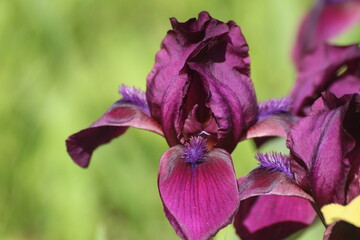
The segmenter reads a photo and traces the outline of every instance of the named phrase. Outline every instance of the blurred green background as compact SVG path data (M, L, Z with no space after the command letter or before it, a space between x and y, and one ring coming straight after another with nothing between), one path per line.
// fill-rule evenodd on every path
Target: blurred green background
M214 17L223 21L234 20L241 26L249 44L252 63L252 76L259 100L284 96L288 93L295 78L290 59L290 52L300 18L311 5L311 1L257 0L209 0L205 1L179 0L168 1L164 0L105 1L85 0L2 0L0 4L0 106L1 110L0 159L0 239L11 240L61 240L66 239L87 240L178 239L164 215L157 188L157 174L158 160L167 147L165 140L154 134L131 128L124 136L97 150L88 169L84 170L74 164L66 152L64 140L71 134L91 124L118 98L117 90L120 83L145 89L145 80L154 63L154 57L166 32L170 28L169 17L177 17L181 22L195 16L202 10L207 10ZM239 177L244 175L257 165L253 157L255 150L251 141L239 144L233 155L236 172ZM318 224L303 235L292 238L298 239L320 239L324 228ZM231 225L220 232L214 239L238 239ZM277 141L273 146L282 149L285 141Z

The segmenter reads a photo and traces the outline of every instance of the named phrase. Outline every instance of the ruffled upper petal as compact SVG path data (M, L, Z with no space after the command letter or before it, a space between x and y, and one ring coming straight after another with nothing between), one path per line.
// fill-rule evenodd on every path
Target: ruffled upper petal
M258 109L254 88L250 78L250 58L248 52L249 49L241 30L234 22L231 21L226 24L222 23L216 23L227 27L227 32L208 40L204 46L188 60L190 68L198 72L207 79L211 91L223 85L229 87L225 91L225 93L234 95L234 96L240 104L243 112L243 123L247 128L254 123L257 117Z
M161 50L156 55L155 63L154 67L149 74L147 78L147 89L146 93L149 106L152 115L158 122L162 122L161 113L161 106L166 92L172 82L178 77L179 73L184 66L186 61L196 48L203 44L207 39L220 34L227 30L222 25L209 28L208 24L217 20L211 18L207 12L200 12L197 20L193 18L183 23L179 23L175 18L171 18L171 23L173 30L168 31L161 45Z
M154 132L160 135L163 135L160 125L148 115L144 109L144 106L139 106L138 102L131 103L127 98L118 101L111 106L103 116L99 118L96 122L89 127L70 136L66 141L67 151L74 161L76 163L82 167L87 167L89 163L92 153L97 147L108 142L124 133L128 127L134 127Z
M213 236L222 228L230 223L237 209L239 202L239 197L236 179L230 155L225 151L221 149L214 149L209 152L205 152L201 147L201 142L194 142L191 149L186 149L192 146L184 147L180 145L175 146L165 152L160 160L158 184L165 211L167 217L179 236L184 239L191 240L206 240Z
M161 103L161 122L168 141L171 146L180 143L184 137L184 124L196 105L196 120L202 124L204 129L209 125L216 127L211 134L217 134L217 147L225 149L231 153L244 131L256 121L258 111L254 89L249 76L250 72L250 61L248 53L248 47L239 27L233 22L224 23L211 18L206 12L199 14L199 19L182 23L172 20L174 29L168 37L173 37L177 39L176 44L168 53L186 48L182 53L182 64L174 65L166 61L166 66L172 68L173 72L165 77L172 80L168 84ZM162 70L154 67L154 74L149 75L148 84L161 80L157 77ZM153 87L150 86L149 93L151 93ZM150 105L151 111L154 112Z

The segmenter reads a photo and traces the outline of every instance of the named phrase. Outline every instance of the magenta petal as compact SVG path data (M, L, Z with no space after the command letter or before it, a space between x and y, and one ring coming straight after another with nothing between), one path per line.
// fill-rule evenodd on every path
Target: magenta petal
M249 49L245 39L239 26L230 21L225 25L228 29L226 35L211 39L207 41L206 45L189 59L189 64L190 68L198 72L208 80L209 86L211 92L219 88L229 87L224 91L225 94L234 96L241 105L243 116L243 123L247 128L254 123L258 114L258 110L254 88L250 78L250 59L248 51ZM218 104L216 102L210 103L212 105Z
M184 23L180 23L174 18L171 19L173 30L168 31L161 45L161 50L156 55L156 62L151 72L147 78L147 90L146 92L147 98L152 115L157 122L161 122L161 108L164 97L171 83L178 77L179 73L184 66L186 61L196 48L204 44L204 41L215 36L223 34L227 29L226 25L216 24L220 21L214 19L206 12L199 13L198 19L193 18Z
M205 79L204 81L208 88L211 94L208 104L219 126L218 135L218 143L217 147L225 149L230 152L234 149L246 129L255 123L258 113L258 108L254 89L250 77L250 59L248 53L248 46L240 28L233 22L229 22L225 25L228 29L228 32L222 36L208 40L205 46L196 53L188 60L189 67Z
M349 75L335 82L329 87L329 91L333 93L338 97L340 97L346 94L349 94L360 93L360 74L359 72L359 76ZM359 65L358 67L360 68L360 64ZM360 59L359 62L360 63Z
M293 115L290 113L277 113L263 118L247 130L245 138L248 139L262 137L272 136L276 136L286 138L288 133L293 126L297 123L297 118Z
M348 96L338 100L334 95L327 93L314 104L313 112L309 116L304 118L290 131L287 144L291 154L299 163L303 168L306 173L306 182L301 181L303 187L312 192L315 202L320 209L324 204L335 203L346 204L346 185L347 179L350 169L350 164L347 155L355 146L355 142L343 127L343 122L350 102L343 102Z
M316 214L307 200L299 198L293 197L270 195L264 196L255 197L241 201L238 211L236 215L234 224L238 235L243 239L250 240L280 240L308 226L314 221Z
M149 75L147 85L147 97L152 116L161 123L169 145L173 146L185 141L199 128L216 140L218 148L222 148L230 152L234 149L246 129L255 123L258 112L257 103L253 86L250 77L250 61L247 44L240 28L233 22L224 23L210 17L208 13L202 11L197 19L192 19L181 24L175 19L171 19L173 30L169 31L162 44L162 49L158 52L154 69ZM196 119L188 118L196 105ZM186 132L189 126L194 123L200 126Z
M252 171L242 180L241 185L239 181L239 186L240 200L244 200L254 196L269 195L292 196L301 198L305 199L309 201L313 201L313 198L300 187L294 180L289 177L284 173L279 171L274 171L260 167L262 168L257 168Z
M72 135L66 140L67 151L74 161L76 163L82 167L87 167L89 163L92 153L97 147L108 142L124 133L128 127L134 127L154 132L160 135L163 135L160 125L147 114L142 108L130 103L119 100L111 106L105 114L93 124L91 126Z
M260 167L252 171L244 178L238 180L239 185L240 201L241 199L239 210L235 218L235 226L238 234L242 239L253 240L269 239L272 240L281 239L309 225L314 219L316 214L309 203L313 201L312 197L298 186L296 182L285 174L285 173Z
M293 54L294 56L295 62L299 63L302 57L318 46L341 33L356 24L360 22L360 1L356 0L330 1L319 0L309 14L304 19L301 25L295 45Z
M324 44L319 46L310 53L304 56L298 66L298 78L291 93L291 96L294 101L293 104L293 112L298 115L306 115L307 112L306 107L311 106L315 99L318 98L323 91L329 90L339 96L344 93L349 94L356 92L360 93L360 75L359 71L360 63L360 48L356 45L352 45L341 47ZM342 73L341 71L346 71Z
M239 198L236 179L232 163L231 156L225 151L221 149L214 149L206 153L201 162L186 162L184 158L184 147L177 145L166 151L163 155L160 161L158 182L160 194L164 205L165 212L167 217L179 236L188 240L203 240L208 239L213 236L222 228L230 223L237 209L239 202Z

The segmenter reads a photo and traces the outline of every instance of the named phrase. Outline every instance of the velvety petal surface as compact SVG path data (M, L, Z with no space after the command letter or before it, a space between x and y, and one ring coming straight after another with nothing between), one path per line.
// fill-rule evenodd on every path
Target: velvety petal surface
M200 12L198 18L198 19L193 18L185 22L179 22L174 18L170 19L173 30L168 31L161 45L161 50L156 55L155 64L147 79L147 98L152 115L157 121L161 122L161 107L165 93L174 79L178 77L179 73L184 67L186 62L189 57L195 50L197 48L202 46L206 40L222 34L228 30L226 25L214 19L206 12Z
M288 133L293 126L297 123L297 119L293 114L289 113L275 113L277 114L270 115L265 117L257 122L247 130L245 137L247 139L263 137L274 136L286 138Z
M161 126L147 114L142 107L137 104L131 103L125 100L119 100L110 107L105 114L89 127L70 136L66 141L67 151L74 161L76 163L82 167L87 167L89 163L92 153L98 146L109 142L113 139L121 135L126 131L128 127L134 127L154 132L160 135L163 135L161 128Z
M308 15L304 18L299 30L293 53L295 62L299 64L304 55L306 55L319 45L334 37L356 24L360 23L360 0L343 0L339 1L319 0L314 6Z
M311 196L300 188L293 179L283 172L260 167L251 172L244 178L239 180L240 206L235 218L235 225L237 233L243 240L253 240L268 239L272 240L281 239L311 224L316 215L309 202L313 201Z
M239 182L239 192L241 201L252 197L265 195L269 195L292 196L297 197L305 199L309 201L313 201L312 197L306 192L292 179L284 173L279 171L270 170L263 167L259 167L250 172L242 181L241 184Z
M326 44L322 44L314 49L313 51L303 57L301 63L298 67L298 77L291 93L291 97L293 100L293 112L298 115L306 115L309 107L320 95L324 90L329 90L340 97L344 94L350 94L356 92L360 93L360 48L356 45L343 46L343 47L330 45Z
M234 224L238 235L244 240L278 240L283 239L292 234L308 226L314 221L316 214L308 201L300 198L284 196L268 195L264 196L254 197L241 201L238 211L236 215Z
M348 108L349 102L344 99L337 99L334 95L327 93L314 104L313 112L309 116L304 118L290 131L287 144L292 157L296 160L306 173L304 178L300 181L304 189L312 192L316 204L320 209L324 204L333 203L345 204L346 200L345 191L347 182L347 178L350 170L350 163L347 155L355 146L354 140L343 127L343 121Z
M150 109L153 117L161 123L161 115L160 111L164 96L171 82L177 77L179 72L184 66L186 60L191 53L201 42L204 37L205 24L212 18L207 13L203 12L199 14L199 19L197 20L193 18L184 23L179 23L175 18L171 18L171 24L174 30L169 30L161 44L161 50L156 55L154 66L147 78L147 89L146 94ZM189 34L182 34L187 32Z
M227 88L224 92L229 95L234 95L241 105L243 114L243 121L246 127L251 125L255 122L258 112L258 108L254 88L250 78L250 58L248 53L249 49L241 30L234 22L231 21L226 24L222 23L228 28L226 34L209 39L204 47L203 47L188 60L190 68L198 72L207 79L209 86L211 92L221 88ZM211 102L211 99L209 104L212 109L218 105L217 102ZM216 111L213 111L216 117Z
M166 137L171 146L178 143L177 139L182 135L185 121L196 104L198 121L205 125L210 118L214 118L217 125L216 133L218 143L216 147L223 148L230 152L234 149L245 129L253 124L256 120L258 111L254 89L249 76L250 72L250 61L248 53L248 47L239 27L233 22L224 23L212 18L205 12L199 14L199 20L173 24L175 36L179 39L176 43L183 46L173 48L176 49L186 48L187 58L183 59L183 63L173 76L163 99L161 107L161 120ZM194 39L193 29L203 29L201 35L198 31ZM190 40L192 48L187 47ZM203 21L206 14L208 21ZM194 49L194 43L198 43ZM202 24L202 28L198 27Z
M193 240L203 240L208 239L216 234L218 230L230 223L237 209L239 202L239 197L236 179L230 155L225 151L221 149L214 149L202 156L201 162L187 162L183 146L177 145L166 151L163 155L160 161L158 182L160 194L164 205L165 212L167 217L179 236L184 239Z

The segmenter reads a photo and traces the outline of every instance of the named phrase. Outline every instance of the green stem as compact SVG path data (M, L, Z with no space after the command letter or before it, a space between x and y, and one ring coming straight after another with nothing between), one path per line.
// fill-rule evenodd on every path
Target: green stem
M327 228L327 224L326 223L323 215L320 210L315 204L315 203L310 201L311 204L313 208L317 214L323 224L325 228Z

